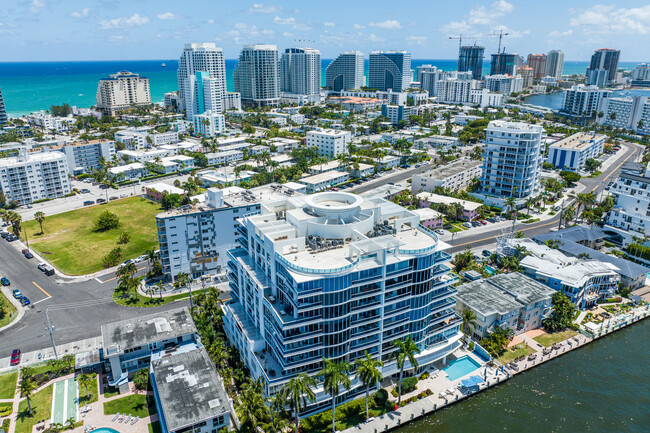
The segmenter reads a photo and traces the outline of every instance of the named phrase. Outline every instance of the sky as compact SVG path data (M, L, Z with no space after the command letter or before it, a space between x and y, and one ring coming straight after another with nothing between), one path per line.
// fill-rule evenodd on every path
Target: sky
M0 61L33 61L175 59L179 57L186 42L214 42L223 49L226 58L237 58L242 45L256 43L275 43L280 50L293 46L313 47L321 50L322 58L332 58L345 50L406 50L418 59L452 59L457 57L459 40L450 40L449 36L463 34L467 43L477 43L486 46L486 57L497 50L499 37L489 36L502 30L509 34L502 39L505 50L523 55L558 49L564 50L566 60L588 60L595 49L606 47L621 49L621 61L650 61L650 4L646 1L627 0L617 3L597 3L581 0L508 1L422 0L403 2L380 0L312 0L272 2L234 0L0 0L3 10L0 16Z

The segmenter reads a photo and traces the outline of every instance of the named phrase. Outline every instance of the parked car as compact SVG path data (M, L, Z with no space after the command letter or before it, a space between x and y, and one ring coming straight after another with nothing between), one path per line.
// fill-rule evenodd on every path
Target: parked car
M18 299L22 297L23 296L21 292L17 289L14 289L12 293L13 297L16 299Z
M435 229L435 233L442 235L444 235L444 231L441 229Z
M8 234L6 238L5 239L10 242L12 242L16 240L17 240L17 236L16 238L13 234Z
M490 222L493 223L497 222L497 219L494 217L490 217L486 219Z
M15 366L19 364L20 363L21 355L21 351L18 349L14 349L12 352L10 363L11 366Z
M90 190L86 188L82 189L81 188L81 193L87 194L85 193L90 193Z
M98 187L101 189L105 189L109 188L109 186L104 184L102 184Z
M2 277L1 279L0 277L0 283L4 286L8 286L10 285L10 281L6 277Z
M481 225L482 224L478 221L472 221L471 224L473 227L477 227Z
M96 201L96 203L101 204L101 203L105 203L106 201L105 199L99 198Z
M31 252L27 251L24 255L27 259L32 259L34 256Z
M22 249L21 252L23 254L25 254L30 251L26 248L24 249Z
M116 196L111 196L109 199L111 201L116 200L119 198Z
M484 257L488 257L492 255L492 253L488 250L484 250L483 249L482 254Z
M94 203L94 201L90 200L86 200L88 201L84 201L83 204L85 206L93 205Z
M19 299L19 300L23 306L27 306L31 304L31 302L27 297L23 296L23 297Z
M42 271L44 271L47 266L47 264L42 262L37 265L37 268Z
M4 231L0 232L0 237L4 238L3 239L7 237L10 234L7 232Z
M485 220L481 220L480 223L483 225L487 225L487 222Z
M464 222L463 221L462 226L466 228L470 228L473 226L468 222Z
M560 211L561 207L560 209L560 206L555 206L554 209L555 212Z

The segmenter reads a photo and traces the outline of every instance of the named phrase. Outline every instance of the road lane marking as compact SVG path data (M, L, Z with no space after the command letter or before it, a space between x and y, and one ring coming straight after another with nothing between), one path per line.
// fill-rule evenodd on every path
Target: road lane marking
M32 283L46 295L49 297L47 298L49 298L53 297L41 287L35 282L33 281Z
M456 245L452 245L452 248L469 245L481 242L488 240L495 239L501 235L497 235L495 236L489 237L461 244ZM557 223L557 221L552 221L547 223L529 227L523 228L518 231L525 231L529 230L546 226Z
M52 298L45 298L43 299L42 299L31 304L34 305L35 305L41 302L46 301Z

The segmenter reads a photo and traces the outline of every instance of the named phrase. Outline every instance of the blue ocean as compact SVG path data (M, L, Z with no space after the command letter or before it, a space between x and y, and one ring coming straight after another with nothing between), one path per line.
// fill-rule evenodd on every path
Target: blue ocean
M142 61L95 61L73 62L0 62L0 84L9 116L18 116L41 110L46 110L52 105L66 103L80 107L90 107L96 103L97 80L119 71L126 70L148 77L150 81L152 102L162 102L166 92L177 90L177 60L144 60ZM422 64L432 64L444 70L457 70L457 61L446 59L414 59L411 64L413 69ZM564 74L584 73L589 62L569 61L564 64ZM237 63L235 59L225 61L228 83L228 89L233 90L232 73ZM322 59L322 79L324 84L326 67L332 59ZM620 63L619 68L632 69L637 63ZM484 71L489 71L489 62L484 62Z

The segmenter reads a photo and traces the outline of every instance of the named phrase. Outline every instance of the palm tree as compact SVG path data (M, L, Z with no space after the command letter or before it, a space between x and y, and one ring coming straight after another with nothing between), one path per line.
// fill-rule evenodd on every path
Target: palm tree
M239 416L242 426L247 426L250 431L257 431L259 425L267 419L267 413L268 409L264 403L264 400L262 396L262 384L259 379L254 381L250 380L242 386L242 391L240 401L241 403L238 409L239 411Z
M462 329L465 334L469 335L468 330L468 328L471 332L471 327L477 326L476 325L476 320L477 318L473 311L472 311L468 309L464 309L462 313Z
M26 397L27 402L28 406L28 410L29 416L32 416L32 411L30 398L33 392L37 387L36 383L29 377L22 376L21 381L19 387L20 392L22 396Z
M280 392L282 400L289 402L294 412L295 420L295 431L298 432L300 421L299 412L308 405L308 401L311 402L315 401L315 395L311 387L316 387L317 383L314 378L305 373L302 373L295 377L291 378L289 382L283 386Z
M167 291L167 287L165 283L161 280L160 280L156 282L155 287L159 294L160 299L162 299L162 293Z
M336 429L335 408L336 410L336 399L339 393L340 388L343 387L347 390L349 390L351 385L351 381L347 373L351 369L351 365L346 361L337 362L331 359L323 358L324 367L316 376L323 376L323 382L324 390L332 397L332 432L335 433Z
M213 344L209 348L209 353L212 359L217 367L220 371L226 366L229 358L228 352L222 340L215 340Z
M40 229L40 234L42 234L44 233L42 224L45 219L45 214L41 211L39 211L34 214L34 216L35 220L39 223Z
M530 213L530 208L535 204L536 200L535 198L531 196L526 201L525 205L527 209L527 214L529 217Z
M86 398L88 401L91 397L91 393L90 395L88 386L93 384L92 383L96 380L94 376L88 373L81 373L77 378L77 383L85 387L86 393Z
M565 222L565 225L569 223L570 221L574 219L575 215L575 210L572 206L568 206L563 212L563 218Z
M393 341L393 346L399 350L393 353L392 357L396 358L397 365L400 369L398 391L398 404L401 404L401 398L402 380L405 362L408 359L413 369L418 369L418 364L415 355L420 353L420 350L413 339L409 336L404 340L397 340Z
M505 201L505 204L508 209L508 211L514 214L515 211L516 213L516 203L515 198L511 196L512 197L508 197Z
M274 413L271 417L270 422L266 423L263 427L265 432L273 432L282 433L286 431L290 426L290 422L285 418L281 416L277 413Z
M364 357L356 360L357 371L356 374L356 378L360 380L366 387L366 420L369 416L369 391L371 386L375 385L383 379L382 374L378 368L383 366L383 362L377 359L373 359L371 355L366 351Z
M22 221L22 216L19 214L13 211L8 211L5 217L12 226L12 230L13 234L17 237L20 237L20 233L21 229L20 225Z

